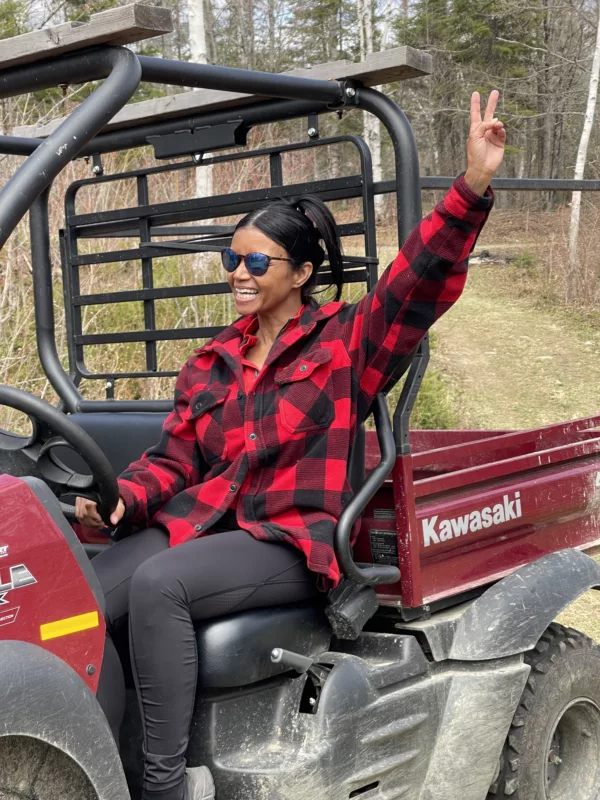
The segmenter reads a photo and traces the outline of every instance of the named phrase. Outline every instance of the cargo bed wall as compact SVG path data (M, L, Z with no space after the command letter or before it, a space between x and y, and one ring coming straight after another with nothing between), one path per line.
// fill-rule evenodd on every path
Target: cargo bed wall
M380 490L365 511L355 551L356 560L399 565L403 576L400 584L377 589L383 603L417 607L463 594L495 581L530 561L564 548L576 548L591 551L600 546L600 440L594 432L599 419L595 417L537 430L484 437L460 437L462 442L435 450L398 457L391 479ZM367 434L368 464L374 460L375 441ZM414 438L433 443L437 433L428 431ZM453 432L440 433L439 440L449 442Z

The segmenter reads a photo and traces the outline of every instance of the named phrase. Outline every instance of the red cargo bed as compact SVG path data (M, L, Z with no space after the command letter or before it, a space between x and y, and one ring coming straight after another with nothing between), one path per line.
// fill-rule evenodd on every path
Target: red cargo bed
M354 556L359 561L400 565L402 578L397 585L378 587L381 604L417 608L470 591L490 583L545 554L569 547L592 551L600 544L600 415L525 431L411 431L412 453L397 458L392 474L365 510ZM379 460L376 434L367 432L367 467L372 466Z

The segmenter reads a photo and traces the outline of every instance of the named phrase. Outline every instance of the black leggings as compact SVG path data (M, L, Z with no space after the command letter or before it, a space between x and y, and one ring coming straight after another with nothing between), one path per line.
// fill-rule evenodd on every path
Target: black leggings
M217 533L170 548L168 536L161 528L149 528L117 543L92 561L106 597L107 645L98 695L116 735L123 716L125 691L122 674L111 635L129 616L129 637L132 668L144 723L144 779L143 800L182 800L185 774L185 757L195 696L198 658L193 622L249 609L303 601L319 596L315 575L308 570L304 555L286 544L259 541L243 530Z

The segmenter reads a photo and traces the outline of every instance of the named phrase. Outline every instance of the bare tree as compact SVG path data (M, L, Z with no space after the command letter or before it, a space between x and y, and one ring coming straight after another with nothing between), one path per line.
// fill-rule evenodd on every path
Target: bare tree
M583 179L585 168L589 143L595 115L600 68L600 17L599 17L597 29L596 41L589 80L588 96L583 128L578 149L574 177L576 179ZM569 300L577 299L580 287L580 271L577 256L577 246L579 230L581 201L581 192L574 192L572 196L572 203L569 233L569 268L567 284L567 296Z
M358 13L360 40L360 56L362 61L370 54L374 52L374 15L373 0L358 0ZM379 120L371 114L364 113L364 138L371 151L373 166L373 177L375 181L382 181L381 129ZM385 49L389 41L392 0L386 0L384 9L381 42L381 49ZM379 222L382 216L384 199L382 195L378 195L375 199L376 218ZM380 90L382 87L374 87Z
M208 57L207 34L205 20L205 11L204 0L188 0L189 39L190 51L190 60L197 63L208 64ZM205 197L213 195L212 166L202 166L196 169L196 193L198 197Z

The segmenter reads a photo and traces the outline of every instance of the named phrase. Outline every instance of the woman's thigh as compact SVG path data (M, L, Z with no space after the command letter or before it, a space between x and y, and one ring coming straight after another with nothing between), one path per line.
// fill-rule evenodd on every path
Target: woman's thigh
M136 597L141 606L152 605L159 594L163 599L174 601L189 608L192 618L196 620L220 616L234 612L319 598L321 594L317 589L317 576L308 569L304 554L289 545L257 540L245 531L240 530L215 534L190 541L156 554L137 568L131 587L131 603Z
M109 624L114 625L128 613L130 581L137 568L148 559L169 548L169 536L162 528L150 528L134 534L116 543L94 558L91 563L95 570L106 600L106 617Z

